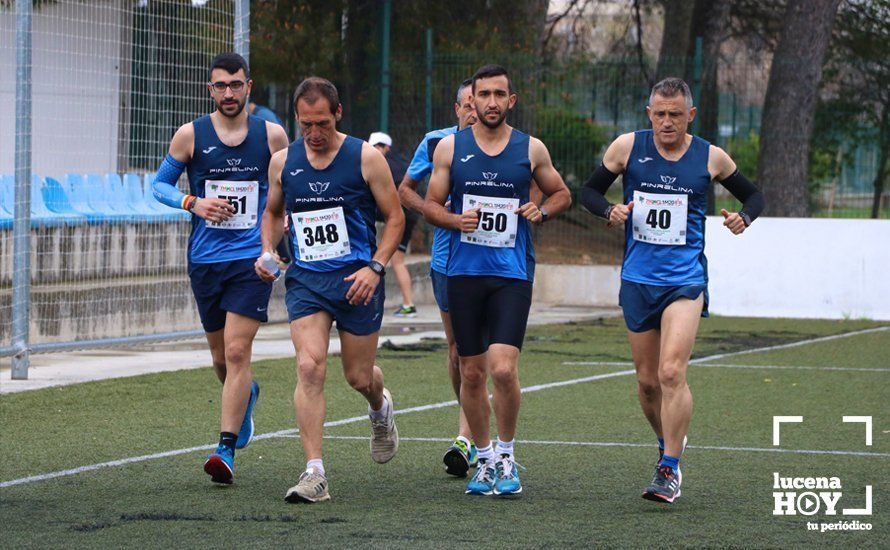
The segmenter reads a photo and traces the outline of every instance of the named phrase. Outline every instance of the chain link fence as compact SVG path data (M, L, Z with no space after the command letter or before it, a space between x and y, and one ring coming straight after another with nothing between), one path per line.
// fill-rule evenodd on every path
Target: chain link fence
M75 341L143 336L195 329L198 325L186 275L186 246L190 226L188 214L156 203L150 190L153 174L177 127L213 109L204 86L210 61L217 52L233 50L235 3L230 0L191 1L167 0L103 0L92 2L60 0L32 2L30 24L30 129L30 165L22 167L15 163L16 91L23 83L12 77L0 82L0 242L0 346L6 356L18 350L12 350L14 269L21 269L24 258L13 259L13 220L17 208L30 211L29 340L35 349ZM16 42L17 29L27 28L16 16L15 2L0 3L0 65L7 75L15 75L21 48ZM16 191L16 172L23 168L30 172L30 197Z

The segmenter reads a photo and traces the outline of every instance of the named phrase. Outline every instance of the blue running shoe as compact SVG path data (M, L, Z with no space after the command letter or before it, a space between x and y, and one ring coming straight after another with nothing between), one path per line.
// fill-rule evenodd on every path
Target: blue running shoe
M494 495L503 497L506 496L516 495L522 492L522 487L517 470L517 466L521 466L516 463L511 455L503 454L496 460L496 482L493 491Z
M478 460L478 453L477 448L474 443L470 443L469 452L468 458L470 467L476 467Z
M492 460L479 459L477 469L475 475L471 478L467 485L465 493L475 495L491 495L494 489L496 477L496 470Z
M230 447L220 444L217 448L215 452L208 457L204 464L204 471L211 476L211 480L216 483L225 484L232 484L234 475L234 452Z
M258 383L255 381L251 381L250 397L235 445L235 449L241 449L247 447L253 438L255 428L253 416L253 410L259 396L260 390Z

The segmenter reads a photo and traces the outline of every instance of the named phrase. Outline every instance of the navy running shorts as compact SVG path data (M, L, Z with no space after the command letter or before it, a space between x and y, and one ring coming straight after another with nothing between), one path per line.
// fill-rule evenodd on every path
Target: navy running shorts
M372 334L379 331L382 323L385 294L385 279L381 278L370 303L366 305L351 305L345 297L353 283L343 279L367 265L363 261L331 272L318 272L302 268L294 264L288 269L285 280L286 287L285 300L290 322L324 310L336 320L337 329L359 336Z
M430 275L434 297L441 312L449 313L447 290L448 286L448 279L446 275L431 268Z
M632 332L644 332L655 329L660 329L662 315L665 309L676 300L684 298L694 300L703 294L704 300L701 317L709 317L708 308L709 298L707 284L699 284L680 286L663 286L651 285L622 280L619 295L619 304L623 310L626 326Z
M273 284L262 281L254 269L255 259L242 259L232 261L203 264L189 262L188 269L190 282L199 312L202 325L205 332L214 332L224 328L227 312L235 313L264 322L268 321L267 311Z
M452 325L459 355L467 357L485 353L491 344L497 343L511 345L521 350L523 342L532 299L532 283L526 280L492 276L452 276L447 278L447 292Z

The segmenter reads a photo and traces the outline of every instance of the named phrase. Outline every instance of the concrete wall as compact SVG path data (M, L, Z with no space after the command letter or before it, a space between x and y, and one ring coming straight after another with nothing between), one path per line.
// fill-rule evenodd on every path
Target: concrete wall
M120 102L121 36L125 12L116 1L85 2L46 3L33 9L32 28L32 52L33 132L32 143L33 173L58 177L70 172L117 172L118 135ZM14 172L16 57L14 8L0 10L0 68L5 76L0 82L0 173Z
M866 318L890 321L890 221L854 219L801 219L763 218L756 221L743 235L736 237L722 226L722 218L712 217L707 220L706 254L709 259L711 311L718 314L767 317L816 318Z

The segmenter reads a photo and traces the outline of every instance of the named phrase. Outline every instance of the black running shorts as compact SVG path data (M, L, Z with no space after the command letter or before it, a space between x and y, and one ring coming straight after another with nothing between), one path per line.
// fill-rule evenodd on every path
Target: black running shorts
M524 280L492 276L448 276L447 290L450 315L459 355L464 357L478 355L486 352L490 344L507 344L521 349L524 338L532 297L532 282Z

